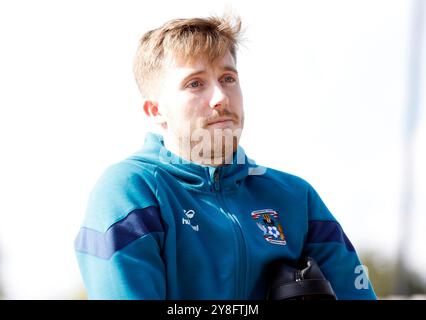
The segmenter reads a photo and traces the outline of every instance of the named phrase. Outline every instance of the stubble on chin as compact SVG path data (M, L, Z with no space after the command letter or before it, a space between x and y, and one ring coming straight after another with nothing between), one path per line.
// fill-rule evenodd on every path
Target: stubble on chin
M202 163L206 165L220 165L232 163L233 154L237 151L242 128L233 129L229 128L221 129L216 129L212 130L200 129L200 131L194 131L193 134L191 144L191 157L192 161Z
M188 122L185 126L181 126L180 131L175 133L179 143L179 155L184 159L195 163L214 166L228 164L232 163L234 154L237 150L244 123L244 116L240 118L233 114L232 117L234 125L229 128L209 128L208 121L214 121L214 118L200 118L193 122Z

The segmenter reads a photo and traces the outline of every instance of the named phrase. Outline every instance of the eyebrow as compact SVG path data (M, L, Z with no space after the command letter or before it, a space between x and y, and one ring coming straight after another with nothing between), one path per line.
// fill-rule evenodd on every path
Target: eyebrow
M223 67L223 70L228 71L230 71L236 73L238 76L238 72L237 69L232 66L228 65L227 65Z
M200 75L206 73L206 70L204 69L199 69L201 70L197 70L193 72L192 72L186 76L185 77L181 82L184 83L189 79L195 76ZM238 75L238 73L237 69L232 66L228 65L226 65L221 68L221 69L225 71L229 71L233 72Z

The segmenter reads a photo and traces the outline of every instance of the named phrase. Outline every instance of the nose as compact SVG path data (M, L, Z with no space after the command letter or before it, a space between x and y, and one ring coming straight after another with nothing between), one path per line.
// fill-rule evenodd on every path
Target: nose
M210 106L212 109L219 108L227 107L229 103L229 98L227 93L219 82L213 86L213 90L212 95L210 101Z

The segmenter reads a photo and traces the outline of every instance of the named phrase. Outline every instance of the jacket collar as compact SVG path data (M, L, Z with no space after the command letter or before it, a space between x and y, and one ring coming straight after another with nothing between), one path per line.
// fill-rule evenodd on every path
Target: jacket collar
M236 190L250 174L256 165L255 162L247 157L243 149L239 146L234 155L232 163L216 167L210 166L205 166L185 160L166 149L164 145L164 140L161 135L149 132L146 136L143 148L130 157L130 159L153 164L157 166L160 170L164 170L175 177L179 182L187 188L203 191L227 191Z

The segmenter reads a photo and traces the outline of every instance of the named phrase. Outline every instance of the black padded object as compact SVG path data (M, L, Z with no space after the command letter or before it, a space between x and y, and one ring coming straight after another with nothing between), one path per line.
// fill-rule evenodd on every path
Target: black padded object
M291 266L285 261L276 261L269 266L270 276L270 284L267 299L270 300L337 300L329 281L324 276L316 262L312 258L308 257L301 261L301 263L295 267Z

